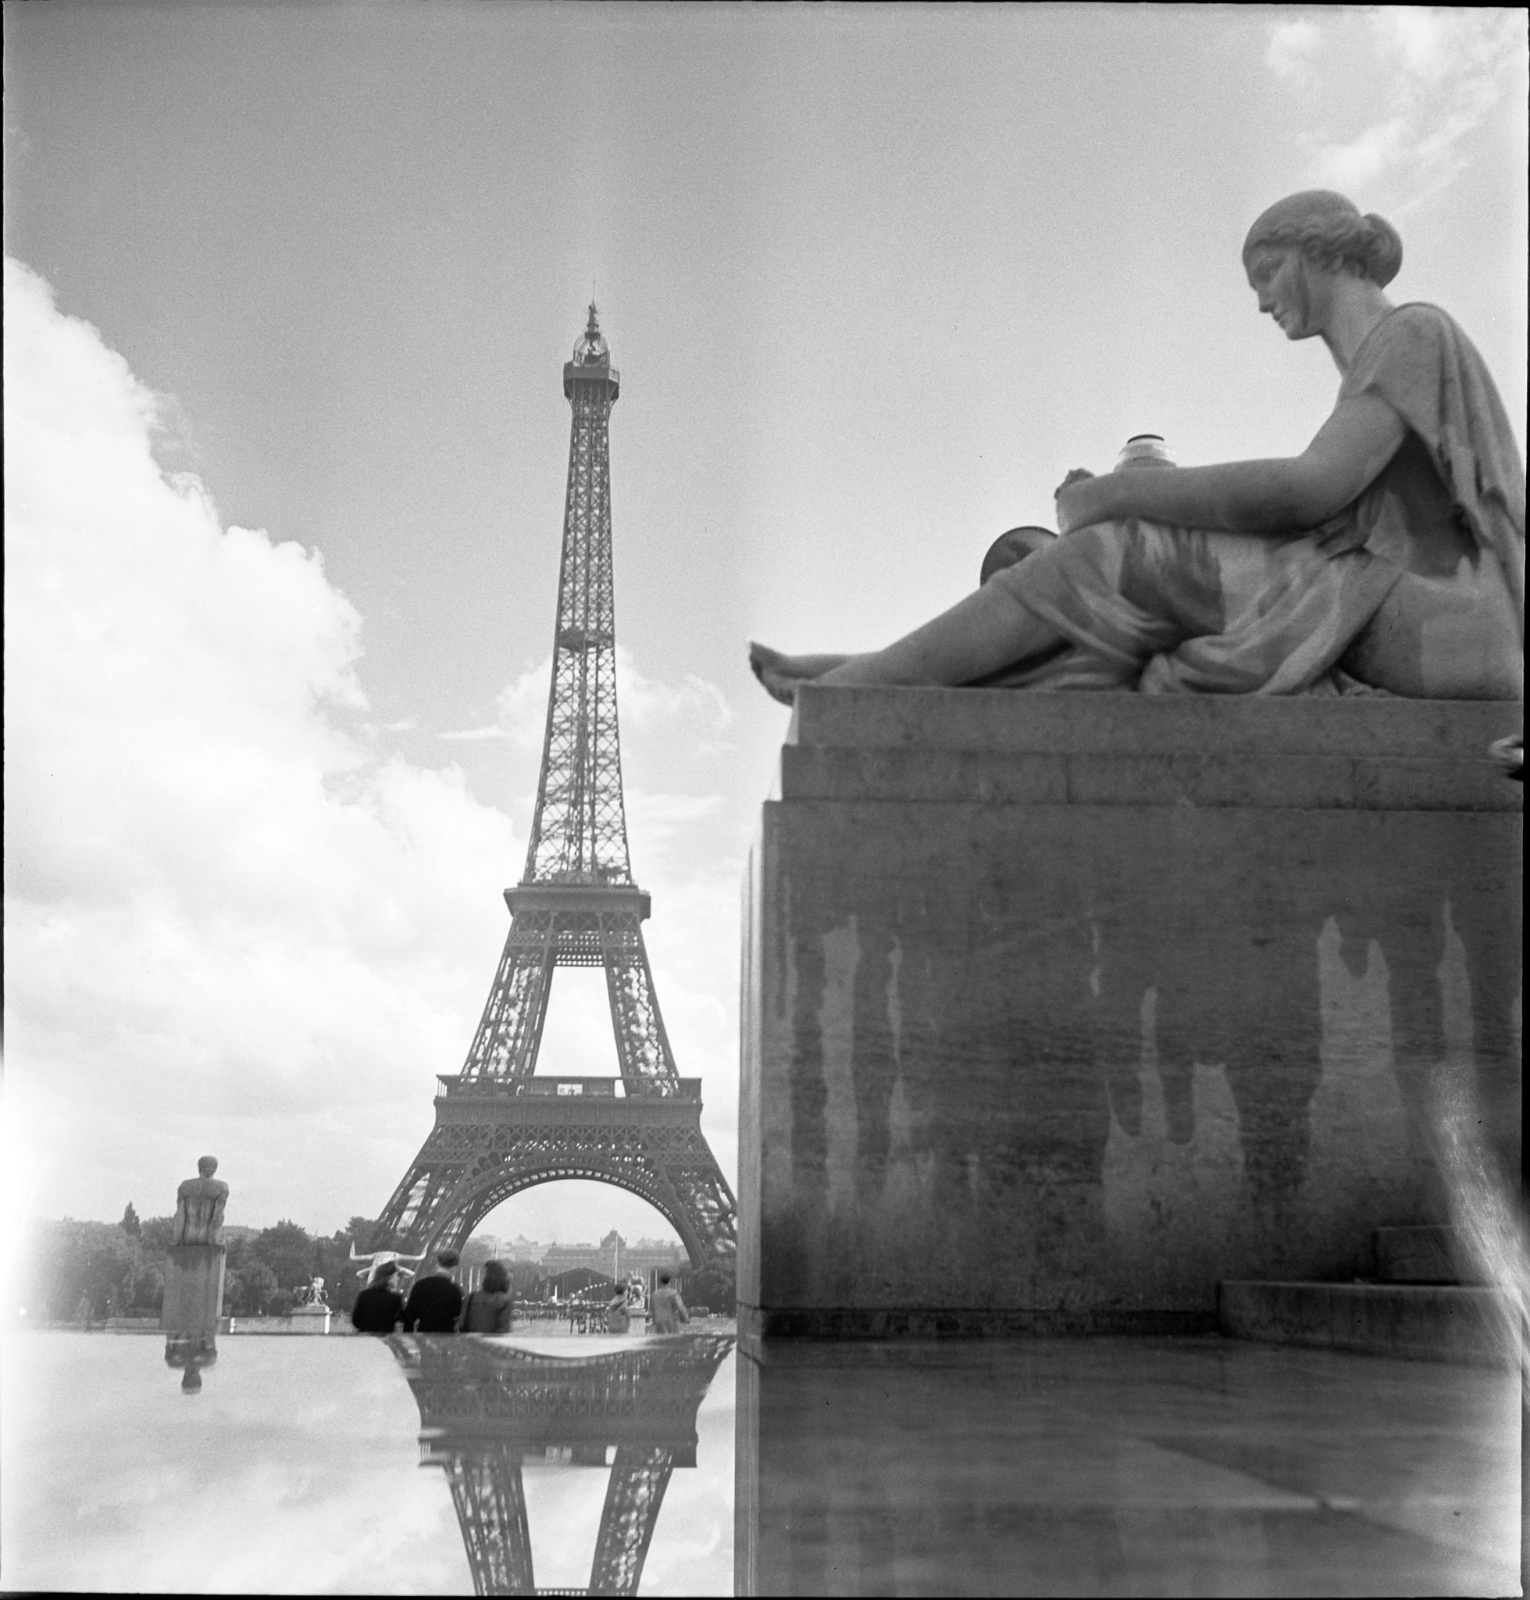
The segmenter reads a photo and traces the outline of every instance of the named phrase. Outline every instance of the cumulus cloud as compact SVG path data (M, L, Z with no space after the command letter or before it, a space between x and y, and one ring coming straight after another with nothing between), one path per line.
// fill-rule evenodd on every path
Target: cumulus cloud
M430 1075L460 1056L503 925L484 863L516 863L524 847L507 818L474 802L459 775L379 760L347 727L366 707L356 675L361 618L325 577L318 553L220 522L208 492L191 477L166 478L152 454L160 407L90 325L59 313L43 280L10 260L5 264L6 542L6 875L8 1134L40 1174L32 1204L40 1213L115 1217L129 1198L144 1212L166 1211L195 1154L213 1148L235 1188L236 1210L268 1222L283 1214L328 1227L382 1203L427 1124Z
M430 1126L434 1073L458 1069L480 1014L507 926L499 888L519 876L526 841L507 815L474 799L457 767L434 770L378 754L359 677L362 618L326 577L319 552L222 522L205 486L155 460L164 409L90 325L59 312L43 279L12 260L5 263L6 587L6 1134L34 1214L115 1218L130 1199L144 1215L168 1210L196 1155L213 1150L234 1190L230 1220L265 1224L284 1216L327 1229L382 1206ZM730 985L713 950L723 919L717 906L661 939L665 1014L731 1087ZM665 689L626 661L622 689L629 719L692 715L712 731L727 726L726 704L699 680ZM712 801L632 795L633 811L657 841L710 814ZM610 1036L575 1019L576 1046L563 1071L609 1071ZM539 693L510 686L497 730L519 738L523 697L545 700L545 668ZM725 894L728 922L736 922L736 875ZM732 1110L726 1089L707 1121Z
M1321 31L1315 21L1309 18L1298 18L1273 24L1266 55L1267 64L1279 77L1301 81L1307 76L1311 60L1321 45Z
M640 670L630 650L618 643L616 647L618 708L623 736L682 731L706 752L726 748L721 739L737 717L720 687L696 674L687 672L675 683L649 677ZM494 722L469 728L444 732L440 737L448 741L509 740L518 750L539 751L544 737L551 666L550 655L512 679L497 697Z
M1336 136L1326 128L1313 129L1302 141L1308 157L1308 181L1318 186L1387 191L1389 208L1398 216L1423 204L1458 176L1470 159L1469 140L1503 98L1524 80L1525 16L1517 9L1386 6L1321 22L1310 16L1273 23L1265 60L1273 72L1295 90L1317 94L1324 72L1344 81L1327 89L1327 99L1349 106L1363 99L1366 86L1381 84L1380 107L1359 130Z

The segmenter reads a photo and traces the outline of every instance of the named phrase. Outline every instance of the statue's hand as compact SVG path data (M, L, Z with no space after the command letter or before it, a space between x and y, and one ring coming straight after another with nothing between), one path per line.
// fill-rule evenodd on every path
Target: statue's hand
M1059 533L1064 535L1101 518L1095 508L1097 497L1093 492L1094 474L1081 467L1070 471L1054 493Z
M1332 559L1349 551L1363 547L1368 536L1367 530L1360 526L1359 521L1347 508L1310 531L1319 551L1328 558Z

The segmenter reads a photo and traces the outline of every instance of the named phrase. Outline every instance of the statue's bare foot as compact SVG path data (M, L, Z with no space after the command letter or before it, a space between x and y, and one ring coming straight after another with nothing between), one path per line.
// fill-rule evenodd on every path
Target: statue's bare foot
M759 664L754 664L754 673L758 680L772 698L788 706L794 706L796 689L803 683L810 680L799 677L789 677L779 673L773 668Z
M772 649L752 640L749 649L751 670L772 697L785 704L794 704L794 689L802 682L811 680L843 660L842 656L792 656Z

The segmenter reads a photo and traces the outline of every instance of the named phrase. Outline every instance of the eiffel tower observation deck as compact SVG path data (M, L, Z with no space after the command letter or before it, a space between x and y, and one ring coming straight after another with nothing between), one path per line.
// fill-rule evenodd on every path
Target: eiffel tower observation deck
M513 920L496 975L461 1074L440 1076L435 1127L382 1213L376 1231L414 1250L462 1244L486 1213L522 1189L563 1178L607 1182L641 1196L675 1226L693 1264L733 1267L736 1202L700 1128L700 1080L680 1078L657 1000L640 924L650 915L650 898L633 882L624 812L617 703L608 426L620 383L592 303L587 326L562 374L572 422L551 686L538 792L524 876L504 895ZM618 1078L535 1074L554 971L559 966L603 967L620 1069Z

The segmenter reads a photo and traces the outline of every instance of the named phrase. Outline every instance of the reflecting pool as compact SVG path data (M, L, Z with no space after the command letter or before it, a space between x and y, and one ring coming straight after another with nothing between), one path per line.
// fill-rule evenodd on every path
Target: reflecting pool
M705 1333L668 1338L223 1338L198 1392L185 1394L158 1338L58 1332L19 1334L6 1340L0 1583L8 1590L473 1594L562 1590L674 1595L725 1594L733 1585L733 1338Z
M1520 1397L1518 1372L1195 1338L771 1344L758 1360L737 1354L731 1330L654 1337L223 1337L196 1393L165 1362L163 1338L59 1331L18 1334L5 1341L0 1586L8 1590L443 1594L1296 1595L1519 1594Z

